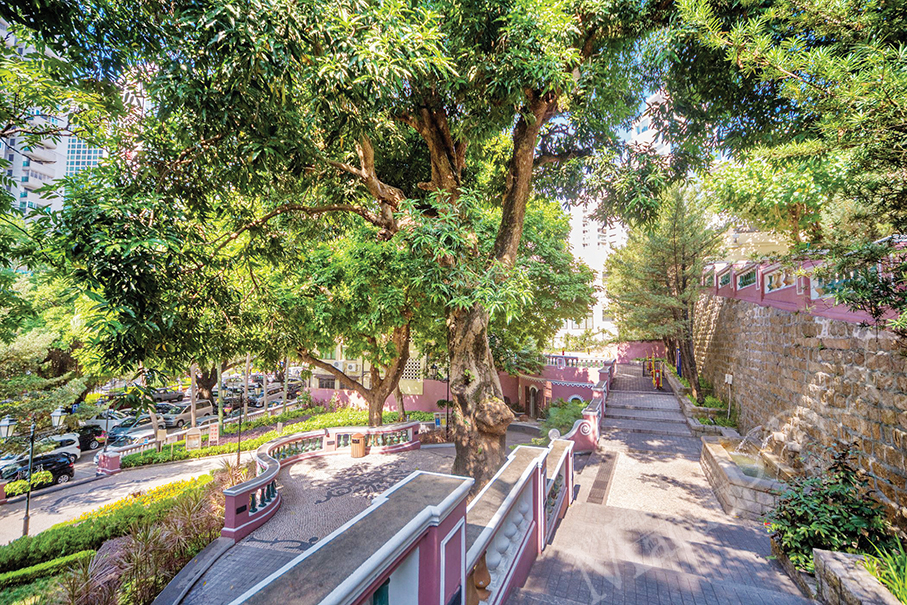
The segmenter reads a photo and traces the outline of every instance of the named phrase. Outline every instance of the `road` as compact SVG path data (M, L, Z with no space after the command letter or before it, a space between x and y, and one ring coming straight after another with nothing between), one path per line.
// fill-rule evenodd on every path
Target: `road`
M30 510L30 533L33 535L54 525L77 517L84 513L139 491L145 491L161 485L198 476L219 467L226 458L235 458L235 454L190 460L169 464L148 466L124 471L116 475L49 493L35 492L32 496ZM0 506L0 544L5 544L21 536L22 524L26 502L21 501ZM85 452L76 464L76 480L94 476L93 452ZM251 452L243 452L243 461L251 460Z

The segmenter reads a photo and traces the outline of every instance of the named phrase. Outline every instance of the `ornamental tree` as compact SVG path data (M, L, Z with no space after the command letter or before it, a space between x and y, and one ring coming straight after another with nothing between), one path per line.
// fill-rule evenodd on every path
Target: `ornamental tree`
M699 403L705 400L700 388L692 341L695 307L705 264L720 248L722 229L706 226L715 221L704 209L704 200L696 198L696 191L676 188L666 194L656 222L648 229L632 229L625 247L616 251L607 260L607 289L611 308L620 331L664 341L669 352L680 348L683 375L689 379L693 395Z

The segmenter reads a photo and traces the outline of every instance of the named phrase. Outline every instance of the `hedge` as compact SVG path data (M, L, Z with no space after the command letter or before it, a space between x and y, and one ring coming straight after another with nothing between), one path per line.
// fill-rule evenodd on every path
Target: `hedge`
M368 411L349 408L345 408L336 412L319 414L307 420L284 428L282 434L275 430L252 439L244 439L240 445L240 451L251 451L270 441L282 436L308 431L347 426L360 426L368 424ZM189 451L185 449L185 441L174 443L171 452L171 447L164 447L160 453L152 449L122 457L121 468L128 468L179 460L199 458L236 452L237 445L232 443ZM428 412L413 412L408 415L414 420L423 421L433 421L434 415ZM382 417L384 423L392 423L397 421L398 414L394 412L385 412Z
M156 522L163 518L183 494L202 488L213 479L209 474L195 479L173 483L151 490L136 498L128 497L85 514L76 519L56 525L34 536L24 536L0 547L0 573L14 571L80 552L99 548L106 540L126 535L136 522Z
M97 552L94 550L85 550L72 554L54 559L29 567L13 571L0 574L0 589L12 586L31 582L37 579L45 577L67 569L71 564L76 563L85 559L89 559Z

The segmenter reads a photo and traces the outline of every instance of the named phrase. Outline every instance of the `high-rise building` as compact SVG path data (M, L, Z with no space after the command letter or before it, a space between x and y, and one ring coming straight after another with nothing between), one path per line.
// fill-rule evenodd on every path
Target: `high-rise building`
M43 196L35 191L50 183L54 183L65 176L70 176L87 167L97 165L104 152L99 148L90 146L75 136L66 135L55 139L51 137L43 139L37 144L26 144L24 138L14 133L6 138L0 138L0 156L7 164L4 169L13 182L5 187L13 198L13 207L24 214L40 207L49 207L53 210L61 209L63 201L63 191L58 191L55 195ZM34 50L22 43L9 31L7 23L0 19L0 36L8 48L14 48L21 57ZM36 108L28 121L35 127L46 125L59 126L65 117L61 115L46 115Z

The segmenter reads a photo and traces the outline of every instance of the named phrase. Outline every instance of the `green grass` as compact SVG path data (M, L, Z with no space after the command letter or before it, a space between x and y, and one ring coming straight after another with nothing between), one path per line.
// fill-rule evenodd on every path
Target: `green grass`
M50 595L56 588L56 577L44 577L32 582L28 584L5 588L0 593L0 605L42 605L50 601Z
M727 408L727 403L712 395L706 396L703 403L699 404L691 394L687 394L688 398L694 406L726 410Z
M868 571L880 581L902 603L907 603L907 552L898 538L896 546L889 549L882 549L876 548L876 555L866 554L864 564Z

